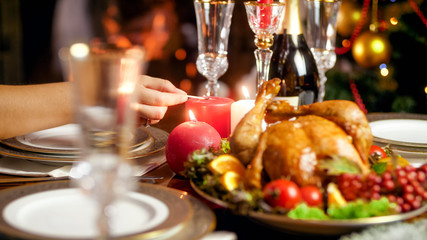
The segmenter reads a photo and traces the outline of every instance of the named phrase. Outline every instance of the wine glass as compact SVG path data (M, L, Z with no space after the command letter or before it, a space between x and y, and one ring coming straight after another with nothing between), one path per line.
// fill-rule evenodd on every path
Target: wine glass
M218 78L226 72L228 68L228 61L227 57L228 43L232 14L234 7L234 1L228 0L217 1L195 0L194 3L197 21L198 43L198 57L196 63L197 68L200 73L207 78L208 82L206 86L207 91L206 96L218 96L219 87Z
M270 66L271 57L273 52L270 48L273 45L274 39L273 35L279 26L281 21L280 20L285 7L285 3L259 3L256 1L248 1L244 3L250 27L256 36L254 41L257 48L254 52L257 69L257 89L264 81L268 80L268 74Z
M307 14L307 32L306 36L308 44L314 56L319 71L320 85L318 99L319 102L323 101L325 94L325 86L327 79L325 73L335 65L336 61L335 47L337 27L337 19L338 11L342 0L306 0Z
M80 127L80 161L73 165L70 175L81 189L97 202L99 207L99 214L97 223L100 239L109 238L111 217L109 207L115 201L131 189L132 165L128 157L128 153L136 125L134 107L135 100L134 87L143 67L144 51L139 48L119 49L114 47L100 45L91 47L82 43L72 45L69 49L62 49L59 56L63 59L65 54L68 65L66 76L69 76L73 89L75 115L76 121Z

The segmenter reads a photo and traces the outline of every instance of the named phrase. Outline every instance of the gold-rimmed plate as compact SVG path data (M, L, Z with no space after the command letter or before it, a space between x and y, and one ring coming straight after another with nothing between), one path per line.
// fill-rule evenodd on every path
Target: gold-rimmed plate
M121 218L118 226L125 229L116 232L115 239L151 239L155 238L168 239L197 239L212 231L216 224L215 216L211 210L196 199L187 195L183 192L157 185L141 183L130 196L132 200L120 215L130 211L132 212ZM74 198L78 189L70 188L70 181L52 182L28 185L5 190L0 193L0 208L2 213L0 217L0 230L1 234L10 238L29 239L93 239L92 235L85 236L83 231L79 230L72 236L68 235L72 228L83 227L81 223L77 222L63 216L68 211L77 205L66 204ZM49 205L53 206L62 204L67 205L64 210L51 215L50 220L45 216L37 216L44 207ZM28 221L31 217L35 218L33 225L42 225L43 229L38 228L34 230L27 224L19 225L24 221ZM28 201L24 208L19 207L20 201ZM49 228L65 228L66 232L53 229L49 233ZM61 201L58 194L65 194ZM51 195L47 199L41 195ZM83 209L75 208L74 210L80 211ZM24 215L25 219L17 219ZM167 214L161 213L167 209ZM12 216L18 211L18 216ZM68 201L67 194L71 194ZM137 209L134 213L133 207ZM82 218L82 222L87 221ZM14 221L19 223L10 223ZM145 224L140 224L145 221Z
M47 129L24 135L2 140L1 143L5 145L18 150L45 154L66 155L76 155L79 151L78 143L80 130L78 124L66 124L58 127ZM147 144L152 138L149 132L144 128L137 128L134 135L132 137L132 143L131 150Z
M5 144L2 140L0 143L0 155L3 155L16 158L31 160L49 163L71 163L77 161L79 157L78 154L56 154L49 151L47 152L39 151L41 152L27 151L14 147ZM151 126L141 131L146 131L149 137L142 143L137 147L131 150L130 159L139 158L144 157L162 150L164 149L166 144L167 138L169 134L162 130Z
M413 218L427 212L427 204L424 204L421 208L406 213L390 215L365 218L342 220L337 220L333 219L329 220L306 220L294 219L283 215L266 213L253 211L249 211L247 216L251 219L261 224L265 224L279 230L286 232L313 235L338 235L347 234L352 232L361 230L367 227L380 224L386 224ZM226 208L230 205L226 202L209 195L201 190L192 181L191 184L192 188L202 197L218 205Z

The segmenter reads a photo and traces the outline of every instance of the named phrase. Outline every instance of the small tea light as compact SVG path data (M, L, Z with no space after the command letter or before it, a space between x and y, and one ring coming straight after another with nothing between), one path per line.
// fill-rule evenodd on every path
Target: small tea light
M251 99L249 99L250 97L248 90L244 85L242 88L243 95L244 95L246 99L239 100L231 104L231 133L233 132L236 126L245 115L248 112L254 107L255 103L255 101Z

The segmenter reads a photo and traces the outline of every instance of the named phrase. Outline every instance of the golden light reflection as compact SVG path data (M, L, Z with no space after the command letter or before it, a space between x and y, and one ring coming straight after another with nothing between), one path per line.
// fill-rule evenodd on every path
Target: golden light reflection
M391 17L390 20L389 20L392 25L397 25L398 23L398 19L394 17Z
M357 11L353 12L352 16L351 16L354 22L355 20L355 22L359 21L360 17L361 19L361 12L360 11Z
M427 95L427 85L424 90Z
M376 40L373 40L371 44L371 49L374 51L372 52L378 53L382 53L384 51L385 47L384 42L378 39L374 39Z

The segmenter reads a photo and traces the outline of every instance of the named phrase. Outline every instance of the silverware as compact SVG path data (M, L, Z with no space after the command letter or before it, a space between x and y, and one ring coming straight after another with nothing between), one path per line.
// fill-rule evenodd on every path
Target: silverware
M37 182L46 181L65 180L69 179L69 177L68 176L65 176L61 177L26 177L14 178L0 179L0 184L17 183ZM163 179L163 177L149 176L137 176L139 177L134 177L136 180L147 181L151 183L155 183L155 180L159 180Z

